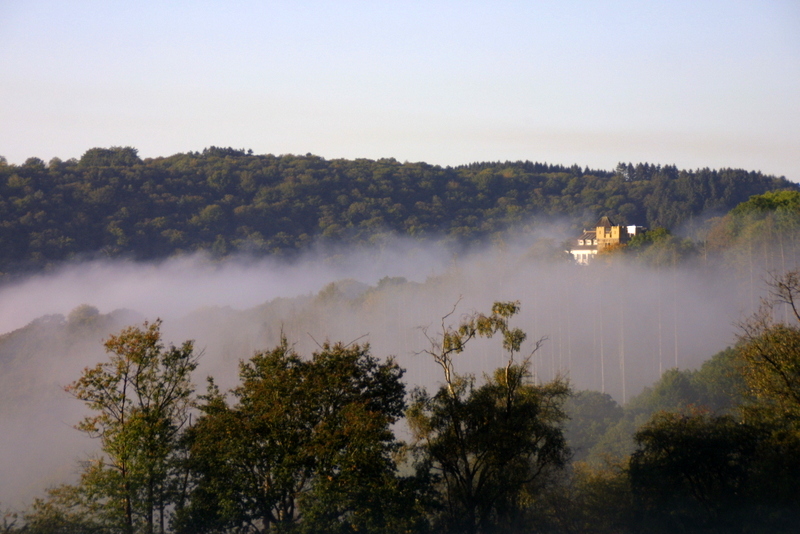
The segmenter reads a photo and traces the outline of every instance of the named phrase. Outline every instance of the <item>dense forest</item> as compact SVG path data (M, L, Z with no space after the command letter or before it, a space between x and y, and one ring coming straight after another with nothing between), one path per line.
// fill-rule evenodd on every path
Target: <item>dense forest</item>
M352 244L378 242L387 234L436 239L456 247L484 240L515 227L530 226L556 218L567 220L575 231L605 214L622 223L671 228L727 212L751 196L778 189L797 189L798 185L781 178L735 169L682 171L673 166L620 164L613 172L528 162L478 163L457 167L443 167L420 163L401 163L393 159L326 160L312 155L255 155L250 151L211 147L202 151L144 160L131 147L91 148L78 160L52 160L47 164L35 157L20 165L9 165L0 158L0 273L36 272L69 260L124 257L141 260L158 259L201 250L220 258L237 252L290 256L316 242Z
M106 360L85 370L65 389L92 409L76 428L99 440L102 452L81 463L77 483L55 486L23 513L6 512L3 528L6 533L154 533L266 533L270 532L479 533L551 532L556 533L793 532L800 517L800 496L796 482L800 472L800 349L800 315L784 323L766 311L752 317L741 332L739 344L712 357L697 370L667 370L658 381L621 407L608 393L572 389L567 379L536 380L531 366L543 339L524 349L527 333L515 325L519 303L498 301L488 313L471 313L426 334L429 345L423 352L439 369L440 387L407 389L402 368L392 359L377 359L365 344L323 343L310 355L299 354L286 340L239 363L238 385L224 391L210 378L205 393L196 392L191 377L200 357L191 340L174 347L163 342L160 321L127 327L106 339ZM481 338L489 338L506 362L482 379L461 370L461 360ZM69 337L116 321L86 307L74 311L66 322L52 321L37 326ZM774 281L769 305L796 308L800 294L800 273L794 271ZM404 417L412 433L402 442L392 427Z
M219 258L238 252L291 256L316 240L348 244L369 243L389 233L466 244L565 214L579 228L603 214L651 228L626 245L605 251L585 268L569 261L560 243L542 239L517 256L501 251L504 262L460 266L420 283L386 277L373 286L347 280L329 284L316 294L274 300L248 310L204 309L183 320L198 332L218 339L197 349L193 340L171 346L161 332L167 324L122 309L103 314L89 304L0 336L0 424L10 451L19 456L0 462L22 492L35 482L38 499L15 511L0 502L0 532L10 533L455 533L728 533L795 532L800 512L800 246L800 189L783 179L737 170L679 171L671 167L619 165L613 173L522 162L446 168L384 160L328 161L312 156L260 156L225 148L142 161L131 148L91 149L77 162L28 160L23 166L1 164L3 270L13 276L84 258L107 257L153 259L206 249ZM71 472L42 456L22 462L53 435L82 434L95 438L94 454L70 452ZM511 300L471 313L458 296L464 286L490 293L514 292L524 304ZM737 332L735 345L718 353L688 354L721 330ZM733 327L722 310L741 307L749 313ZM649 386L632 390L635 372L650 377ZM698 218L691 236L670 230ZM78 418L63 400L69 397L86 408ZM200 369L212 375L204 387L195 384ZM379 337L392 336L408 357Z

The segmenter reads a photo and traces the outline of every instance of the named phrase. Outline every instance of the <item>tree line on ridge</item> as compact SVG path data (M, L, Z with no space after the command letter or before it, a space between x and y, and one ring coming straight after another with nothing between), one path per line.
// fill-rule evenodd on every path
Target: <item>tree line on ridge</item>
M380 242L387 235L440 239L454 247L500 235L510 228L535 225L556 216L573 219L575 227L591 226L599 215L608 215L620 223L673 228L702 215L725 213L751 196L779 189L798 189L786 179L735 169L678 170L675 166L620 164L613 172L530 162L491 162L449 167L384 159L328 160L312 155L255 155L250 151L212 147L196 152L142 160L134 147L91 148L78 160L42 160L30 157L23 165L10 165L0 158L0 273L10 274L48 269L65 261L93 258L157 259L204 250L219 258L240 252L262 255L292 256L314 242L356 244Z

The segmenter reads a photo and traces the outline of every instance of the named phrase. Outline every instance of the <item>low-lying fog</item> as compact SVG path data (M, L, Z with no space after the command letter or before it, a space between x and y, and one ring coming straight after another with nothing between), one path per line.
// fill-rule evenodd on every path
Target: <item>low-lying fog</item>
M214 262L200 254L148 264L119 261L97 261L67 266L52 274L37 275L10 286L0 287L0 333L23 327L34 319L49 314L66 314L79 304L90 303L104 313L119 308L133 309L148 317L177 318L205 306L230 306L237 309L249 308L278 297L291 297L317 291L327 283L345 278L354 278L370 284L385 276L404 276L418 281L433 273L441 273L451 260L441 249L422 247L407 240L394 240L390 248L366 249L346 253L329 250L310 253L302 260L288 263L265 259L240 258L222 263Z
M162 317L165 341L176 344L192 338L203 355L194 381L203 389L206 375L212 374L224 388L236 384L237 360L276 346L282 330L301 354L310 354L321 341L369 341L376 356L394 355L406 370L406 383L434 388L440 381L439 369L425 356L416 354L429 346L421 327L430 326L429 334L438 332L442 317L459 301L452 325L468 311L489 311L494 300L520 300L523 312L513 321L534 340L546 336L548 340L532 360L537 378L546 381L560 371L566 373L576 389L604 390L623 403L671 367L692 368L735 341L736 323L750 314L757 295L751 291L753 282L700 267L654 269L620 261L583 267L553 259L536 259L541 246L530 241L498 246L456 258L438 247L398 240L379 249L336 255L324 261L313 255L290 265L263 260L231 260L218 264L198 255L154 264L99 262L69 266L50 274L34 276L0 290L0 356L0 502L4 506L23 506L50 485L75 479L78 461L87 458L98 445L71 427L86 413L81 403L64 392L63 387L78 378L83 368L105 360L101 341L124 326ZM498 340L478 341L458 361L459 371L482 374L505 362ZM92 328L79 327L73 309L82 304L94 305L105 318Z

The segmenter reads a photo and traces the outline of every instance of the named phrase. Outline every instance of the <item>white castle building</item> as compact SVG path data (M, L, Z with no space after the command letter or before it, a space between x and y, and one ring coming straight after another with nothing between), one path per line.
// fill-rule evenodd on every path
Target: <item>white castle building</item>
M614 225L608 217L604 216L598 222L594 230L584 230L581 236L570 241L570 247L568 251L579 264L588 264L597 253L607 247L627 243L635 235L644 231L644 227L635 226L635 225L628 226Z

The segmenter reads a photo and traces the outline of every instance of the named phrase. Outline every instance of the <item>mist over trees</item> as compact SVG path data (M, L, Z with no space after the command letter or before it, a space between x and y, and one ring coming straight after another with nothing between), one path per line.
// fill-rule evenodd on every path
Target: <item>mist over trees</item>
M391 275L377 281L340 280L291 298L275 298L249 308L208 307L163 323L170 339L195 339L176 348L161 343L161 325L127 310L104 313L86 304L0 336L0 439L3 445L0 527L9 532L677 532L791 532L800 517L798 408L800 192L783 180L742 171L683 171L646 165L620 165L612 173L527 163L487 163L450 169L385 160L327 161L311 156L257 156L228 148L142 161L133 148L90 149L79 162L30 160L21 166L0 165L3 210L40 207L38 219L58 227L36 235L65 236L63 254L31 256L29 243L3 271L19 274L98 252L92 239L101 238L106 256L147 259L210 249L220 265L235 252L291 256L314 240L394 247L390 234L406 234L421 247L493 238L494 246L455 255L445 272L433 272L422 282ZM532 232L523 240L508 230L521 223L529 230L555 212L571 214L574 227L591 226L598 213L639 224L625 213L646 217L649 230L582 267L570 262L559 237ZM284 223L280 245L241 230L244 212L259 233ZM9 497L40 495L34 506L6 513ZM26 230L10 217L4 225L29 237L37 217L23 217ZM68 384L75 396L92 404L94 415L64 401ZM74 214L63 206L60 226L49 212L62 200L76 201ZM187 378L197 364L193 380L214 376L204 395ZM71 424L102 437L88 446ZM85 237L86 250L73 249L72 230ZM179 228L181 246L159 242ZM164 225L145 231L157 213ZM67 215L83 219L84 227L72 227ZM499 298L490 314L475 313ZM207 172L213 162L219 172L212 181ZM457 301L458 313L441 317ZM244 188L247 171L256 182ZM206 356L195 361L194 345ZM138 243L156 246L144 254Z
M108 339L109 362L88 369L68 388L94 410L78 427L101 437L101 454L84 466L78 483L56 487L21 515L6 515L6 532L474 532L792 532L800 515L800 499L795 482L800 472L800 430L797 426L800 352L792 349L800 335L800 320L782 321L769 312L775 306L795 307L800 291L797 271L775 279L766 307L743 326L740 344L715 356L696 371L671 370L622 408L600 392L572 392L565 380L537 381L529 367L543 340L522 351L527 334L508 323L519 312L519 303L495 303L491 314L470 313L451 325L451 313L443 316L441 334L429 334L427 354L442 371L443 383L434 396L418 388L407 403L402 371L391 358L381 364L364 344L324 344L309 358L300 357L284 338L278 346L239 363L239 385L224 393L210 379L207 393L197 398L202 415L188 427L183 412L193 388L187 377L195 362L190 341L177 348L160 344L159 323L126 329ZM476 339L498 335L507 363L482 379L458 369ZM410 448L402 443L390 427L405 413L413 432ZM601 448L586 456L581 447Z
M326 160L312 155L255 155L250 151L211 147L201 151L143 160L132 147L91 148L78 160L44 162L34 157L19 165L0 164L0 273L35 272L69 260L122 257L148 261L201 250L220 258L236 253L293 256L313 243L380 244L387 234L440 239L454 249L496 236L513 227L537 225L555 217L570 220L570 231L593 224L600 215L609 215L620 223L673 228L725 212L754 195L778 189L797 189L797 185L781 178L735 169L681 171L673 166L620 164L613 172L529 162L485 162L456 167L442 167L421 163L401 163L393 159Z
M419 389L408 412L417 441L413 449L414 475L399 475L397 462L412 463L390 428L407 410L403 372L391 359L379 364L366 345L325 344L308 359L299 357L284 338L274 350L257 354L239 365L240 385L223 393L210 378L207 393L198 399L201 415L193 425L183 429L193 387L187 378L197 361L190 341L177 348L161 344L160 322L125 329L105 342L110 361L87 369L67 389L94 412L77 427L101 440L101 452L84 466L79 482L50 489L24 516L26 532L428 532L498 532L524 522L526 496L538 492L533 483L564 467L569 454L559 423L565 417L560 407L570 390L564 381L535 385L528 370L531 355L519 357L525 333L507 323L518 311L519 303L495 303L491 315L477 314L431 338L433 359L443 364L447 383L434 398ZM498 334L509 359L493 380L475 389L475 377L457 372L454 360L476 336L491 337Z

